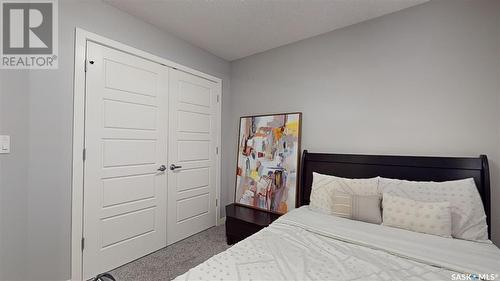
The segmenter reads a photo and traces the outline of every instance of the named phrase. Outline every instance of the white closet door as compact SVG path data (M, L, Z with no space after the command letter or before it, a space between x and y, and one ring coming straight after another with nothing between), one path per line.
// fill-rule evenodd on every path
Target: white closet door
M88 42L87 51L88 68L87 73L85 140L86 152L84 184L84 229L83 272L86 279L124 264L166 246L166 221L167 171L159 171L160 165L167 165L166 136L167 131L168 89L168 68L138 57L93 43Z
M220 84L189 74L171 68L170 73L169 118L169 159L168 218L167 239L170 244L213 226L216 224L216 176L217 168L216 164L217 126L217 97L220 92Z

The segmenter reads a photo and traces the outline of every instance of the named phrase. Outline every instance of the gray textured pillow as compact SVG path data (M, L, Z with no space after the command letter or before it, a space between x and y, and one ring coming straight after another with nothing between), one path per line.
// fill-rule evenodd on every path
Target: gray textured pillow
M380 196L376 195L355 195L347 193L336 191L333 198L333 215L350 219L371 223L378 224L382 223L381 205L381 200Z

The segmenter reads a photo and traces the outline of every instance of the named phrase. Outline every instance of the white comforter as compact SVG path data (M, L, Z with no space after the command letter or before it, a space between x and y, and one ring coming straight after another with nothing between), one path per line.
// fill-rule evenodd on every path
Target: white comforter
M481 243L445 238L345 219L310 211L308 207L301 207L283 216L268 227L176 278L176 280L463 280L473 274L489 280L500 280L500 250L492 244Z

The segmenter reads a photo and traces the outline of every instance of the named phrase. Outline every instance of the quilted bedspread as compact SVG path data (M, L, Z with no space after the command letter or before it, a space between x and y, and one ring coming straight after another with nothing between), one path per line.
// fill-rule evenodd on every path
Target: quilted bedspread
M175 280L461 280L465 277L480 277L500 280L500 250L492 243L482 243L446 238L335 217L311 211L306 205L285 215L266 228L176 278Z

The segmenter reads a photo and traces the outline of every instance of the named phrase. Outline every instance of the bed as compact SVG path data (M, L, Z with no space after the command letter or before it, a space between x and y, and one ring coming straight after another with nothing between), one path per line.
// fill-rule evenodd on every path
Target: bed
M434 181L438 182L468 178L473 178L483 204L488 226L488 238L491 233L490 224L490 188L487 156L474 158L354 155L310 153L304 150L301 165L301 182L297 199L298 207L284 215L266 228L176 278L176 280L479 280L498 280L500 272L500 250L491 243L482 243L466 240L445 238L376 224L371 224L320 213L313 211L308 207L313 179L313 173L318 173L349 178L366 178L379 176L396 179L418 181Z

